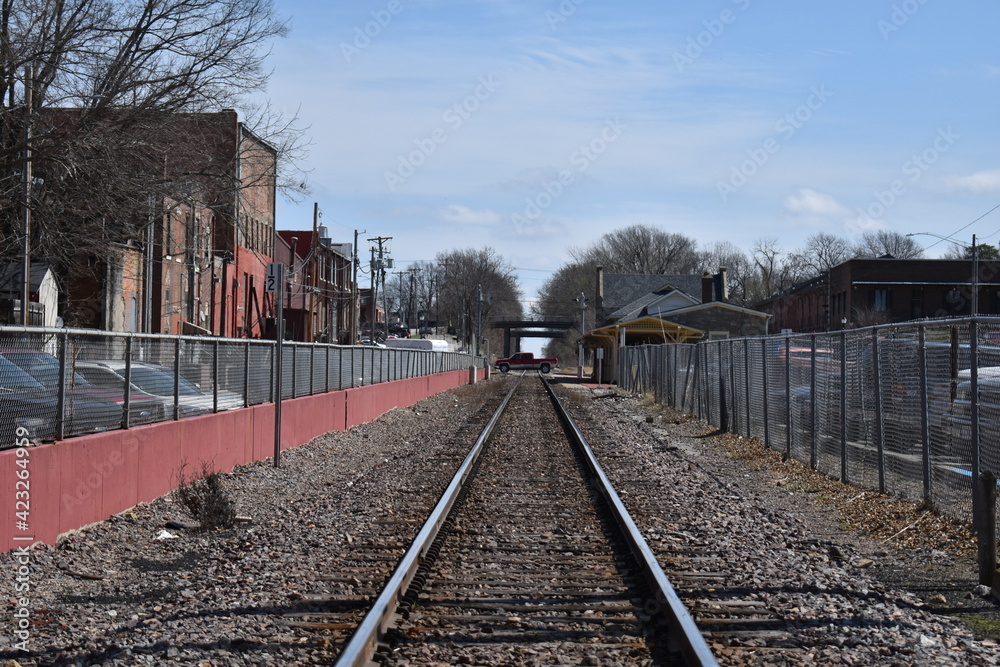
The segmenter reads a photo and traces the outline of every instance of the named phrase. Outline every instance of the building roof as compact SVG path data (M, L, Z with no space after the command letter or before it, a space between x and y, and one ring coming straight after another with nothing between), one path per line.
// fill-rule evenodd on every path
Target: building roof
M604 289L603 305L607 309L617 310L638 300L651 293L665 294L673 289L679 290L691 296L700 302L701 288L701 275L673 274L605 274L603 279Z
M18 261L0 262L0 293L20 292L22 284L22 263ZM30 266L30 272L29 287L32 292L36 292L40 287L43 280L50 267L46 262L32 262Z
M723 301L712 301L681 308L666 312L661 314L673 316L690 313L701 310L716 309L724 309L742 313L752 316L767 319L773 318L772 314Z
M689 301L689 305L697 305L701 301L694 296L689 294L670 285L664 289L649 293L609 314L606 319L609 321L630 320L635 319L648 314L648 308L660 299L673 293L686 297L685 300ZM657 311L662 313L671 311Z
M679 343L702 338L704 334L701 330L652 316L647 316L631 320L612 324L594 329L581 336L577 340L589 346L598 347L613 347L624 330L626 345L645 344Z

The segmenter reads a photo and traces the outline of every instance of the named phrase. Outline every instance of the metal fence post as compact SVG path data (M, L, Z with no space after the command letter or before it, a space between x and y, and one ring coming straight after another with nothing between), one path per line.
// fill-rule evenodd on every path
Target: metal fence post
M746 420L746 437L751 438L751 416L750 393L750 346L748 338L744 338L744 397Z
M729 372L729 395L732 427L730 431L735 432L738 430L738 412L736 402L736 398L737 394L736 389L735 362L734 347L733 341L727 341Z
M841 331L840 336L840 427L841 453L841 482L848 483L848 462L847 439L847 390L846 386L847 376L846 370L847 366L846 357L847 338L846 331Z
M818 448L817 405L818 401L817 394L817 351L817 336L813 333L810 337L811 341L810 386L809 400L810 436L810 467L815 470L818 465Z
M676 409L676 392L677 344L675 343L668 348L667 363L667 400L669 405Z
M785 460L790 459L792 454L792 415L791 406L792 402L791 387L791 336L785 336L785 424L786 428L785 447Z
M975 318L970 321L969 329L970 343L970 423L971 437L971 470L973 482L973 492L972 503L973 507L974 529L982 531L982 526L975 526L975 519L982 517L983 500L980 485L975 482L980 479L981 467L980 416L978 382L978 330Z
M726 433L730 430L730 420L729 407L727 401L727 394L726 381L728 373L725 372L723 366L723 348L722 341L719 341L718 346L719 372L718 384L719 390L720 419L719 428Z
M249 407L250 403L250 390L249 385L250 363L250 354L251 344L248 340L244 345L245 352L244 353L243 386L244 407Z
M769 379L767 357L767 338L761 338L763 388L762 390L764 430L764 442L765 446L770 447L770 430L769 407Z
M291 354L292 369L291 376L291 398L293 399L297 397L297 357L298 357L296 344L293 341L289 346Z
M125 358L124 381L123 420L123 429L130 429L131 391L131 368L132 346L133 338L130 334L125 341Z
M309 390L308 395L312 396L315 392L315 353L316 343L309 343L310 358L309 363L310 368L309 377Z
M217 339L213 341L213 360L212 365L213 387L213 413L218 413L219 383L219 350L220 344Z
M872 368L874 373L875 395L875 430L879 488L879 493L886 494L886 473L885 442L884 431L882 423L881 371L879 347L879 334L878 327L873 327L872 332Z
M981 505L982 516L978 519L979 527L977 534L979 584L992 587L996 592L997 551L996 510L997 484L997 476L991 471L983 471L980 477L974 478L974 486L979 488L979 494L982 500Z
M923 496L925 501L931 501L931 459L929 421L929 402L927 380L926 337L925 325L920 324L918 328L918 364L921 420L921 443L923 487Z
M66 386L67 376L66 372L68 343L68 331L60 336L59 351L59 384L57 392L57 403L56 420L55 437L58 441L64 439L65 435L66 397Z
M177 421L180 417L179 401L180 389L180 370L180 339L176 337L174 348L174 357L173 364L174 368L173 379L173 419Z

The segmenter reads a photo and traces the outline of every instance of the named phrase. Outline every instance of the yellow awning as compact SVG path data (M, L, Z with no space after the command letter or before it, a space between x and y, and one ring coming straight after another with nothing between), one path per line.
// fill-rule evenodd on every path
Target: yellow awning
M590 346L614 346L624 332L626 345L658 344L667 343L681 343L702 338L705 335L703 331L650 316L646 316L637 319L613 324L592 330L576 340Z

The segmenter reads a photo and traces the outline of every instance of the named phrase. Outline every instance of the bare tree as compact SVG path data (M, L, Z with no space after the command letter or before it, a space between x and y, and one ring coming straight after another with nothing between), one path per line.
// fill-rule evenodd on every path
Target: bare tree
M887 256L897 259L918 259L924 256L923 250L913 238L899 233L886 230L872 230L864 233L861 238L854 246L853 255L858 258L877 258Z
M793 253L789 256L789 260L795 280L804 280L826 272L831 268L851 258L852 250L850 243L846 239L828 233L820 232L809 237L804 247Z
M756 239L749 258L753 266L744 279L744 293L748 303L756 303L788 287L791 283L786 257L776 238L770 237Z
M714 244L704 255L704 271L715 272L724 266L726 270L730 301L742 305L748 305L748 280L752 280L754 265L750 258L734 244L728 241L721 241Z
M492 249L487 247L479 250L469 249L452 251L440 254L435 258L439 267L439 305L442 316L456 331L464 345L471 349L475 349L475 335L477 328L477 312L481 307L482 334L489 339L494 352L501 343L502 334L488 326L490 321L522 318L521 293L515 279L512 266ZM480 301L480 287L483 295Z
M610 273L669 274L689 274L698 272L702 264L696 241L682 234L667 232L648 225L632 225L606 234L587 248L570 250L570 254L577 263L596 266L601 265Z
M580 321L580 295L584 295L584 312L585 328L589 330L598 324L595 319L596 315L596 266L588 264L571 263L563 266L548 279L539 290L537 299L532 309L536 317L570 321L576 323ZM545 348L545 355L565 358L575 358L576 348L573 342L583 332L577 327L566 333L564 337L553 339Z

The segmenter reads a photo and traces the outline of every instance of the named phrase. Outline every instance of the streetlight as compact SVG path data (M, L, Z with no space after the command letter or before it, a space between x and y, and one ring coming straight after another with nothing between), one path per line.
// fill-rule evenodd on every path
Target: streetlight
M973 273L971 281L972 292L971 297L971 315L974 317L978 315L978 293L979 289L978 280L978 249L976 235L973 234L972 239L973 269ZM933 233L921 232L905 234L908 238L918 235L928 235L961 247L965 244L954 239Z

